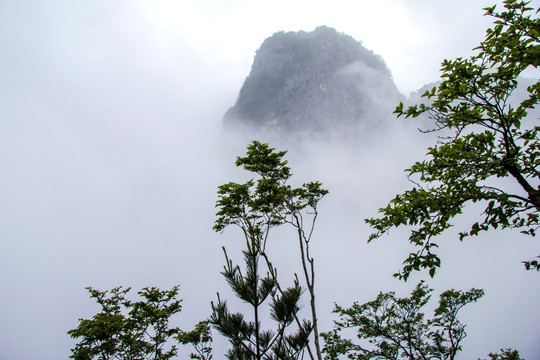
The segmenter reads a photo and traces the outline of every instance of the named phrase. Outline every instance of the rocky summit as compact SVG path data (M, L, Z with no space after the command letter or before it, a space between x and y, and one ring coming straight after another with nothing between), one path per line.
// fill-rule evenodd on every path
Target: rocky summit
M225 113L224 122L226 127L243 128L253 135L266 135L293 136L297 139L308 136L316 139L353 140L361 138L375 128L383 126L390 117L393 109L403 98L395 86L390 72L382 58L366 48L353 38L328 27L322 26L311 32L279 32L266 39L257 52L251 70L240 91L236 104Z

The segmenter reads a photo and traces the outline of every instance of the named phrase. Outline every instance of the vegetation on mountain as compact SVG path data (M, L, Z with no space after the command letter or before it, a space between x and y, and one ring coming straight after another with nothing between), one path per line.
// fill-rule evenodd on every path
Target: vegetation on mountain
M350 36L338 32L332 28L321 26L311 32L279 32L265 40L257 52L251 70L240 91L236 104L228 110L224 117L224 124L249 129L250 133L259 136L279 135L297 142L305 136L328 141L333 135L342 140L347 136L356 141L361 138L362 132L369 128L374 128L390 119L391 115L388 105L398 102L403 98L394 83L390 72L382 58L376 55Z

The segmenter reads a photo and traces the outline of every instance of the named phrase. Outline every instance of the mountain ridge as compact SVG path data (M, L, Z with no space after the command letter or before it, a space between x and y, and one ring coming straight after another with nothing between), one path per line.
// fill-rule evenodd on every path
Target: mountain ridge
M350 36L326 26L321 26L310 32L278 32L266 39L256 53L251 70L242 87L235 105L225 113L223 121L226 127L242 128L253 134L270 134L300 138L306 136L322 139L359 139L371 128L381 126L393 109L404 97L398 90L382 57L365 48L361 43Z

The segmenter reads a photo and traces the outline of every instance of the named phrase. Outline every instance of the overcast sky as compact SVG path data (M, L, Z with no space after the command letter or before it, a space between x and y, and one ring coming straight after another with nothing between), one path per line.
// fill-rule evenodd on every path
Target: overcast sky
M221 236L212 232L217 185L243 177L232 164L247 144L221 133L221 116L234 103L261 41L278 31L310 31L323 24L350 35L384 58L399 89L406 94L438 79L438 69L442 59L470 55L491 22L482 12L493 1L471 0L290 1L181 0L124 1L104 0L50 1L0 0L0 360L65 359L74 343L66 335L80 317L91 317L97 309L84 290L85 285L103 289L121 285L139 287L156 285L165 288L181 283L186 328L209 315L209 302L226 287L219 273L223 263L221 245L233 246L239 234L231 230ZM361 219L372 216L397 192L410 186L401 171L424 153L423 142L410 132L372 144L361 155L323 152L304 158L291 152L291 165L299 181L322 180L331 191L321 212L319 233L320 299L323 326L330 327L333 300L345 305L355 300L369 301L381 290L399 289L404 296L415 284L402 284L391 277L408 252L404 232L395 232L393 237L368 246L364 243L369 233ZM517 347L530 360L540 352L537 298L540 294L538 274L523 272L520 262L538 253L538 245L516 233L493 233L459 245L453 237L443 247L445 266L432 284L439 289L485 287L486 297L464 314L470 332L463 358L477 358L503 347Z

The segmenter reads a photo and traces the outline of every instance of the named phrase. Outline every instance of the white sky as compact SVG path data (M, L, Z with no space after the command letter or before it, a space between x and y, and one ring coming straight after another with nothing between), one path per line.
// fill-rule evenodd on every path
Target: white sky
M278 30L310 30L324 24L350 35L384 58L400 90L406 94L438 79L439 65L443 59L470 55L491 22L481 10L493 2L482 0L272 1L74 0L0 0L0 360L53 359L67 358L73 343L65 333L77 324L76 318L92 316L97 309L84 290L85 285L103 289L119 285L170 287L180 282L187 324L208 316L209 302L226 286L219 274L223 261L220 245L234 246L232 230L221 236L212 232L217 185L240 177L233 167L234 157L243 151L245 143L220 137L221 116L234 102L261 42ZM410 187L401 170L424 153L426 142L406 133L371 145L362 156L321 154L310 159L290 160L299 181L321 180L332 190L321 213L320 238L329 240L320 251L321 310L329 315L333 301L372 300L379 290L410 289L415 284L402 284L391 277L408 252L404 232L394 232L393 238L368 246L364 243L369 231L361 219L372 216L397 192ZM510 346L522 349L529 360L540 351L537 301L540 291L537 274L524 272L520 263L539 251L534 240L495 233L461 244L451 238L443 248L446 264L433 284L440 289L483 287L487 293L485 301L473 305L467 314L471 340L464 345L466 358L486 357L487 352ZM326 316L323 322L330 327L332 317Z
M157 38L165 43L172 43L180 38L185 40L204 54L226 59L244 68L251 63L254 52L266 37L277 31L310 31L322 24L330 26L353 37L384 58L391 70L399 88L407 93L437 79L440 61L445 58L467 56L483 37L485 28L490 25L490 20L482 16L482 9L493 2L482 0L473 1L461 0L453 1L451 5L440 1L407 0L353 1L342 0L332 1L308 0L288 1L284 0L270 1L187 1L159 0L141 3L142 12L155 28Z

